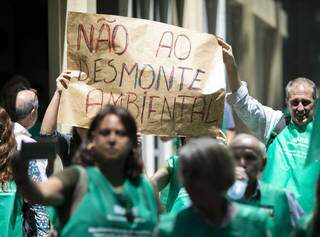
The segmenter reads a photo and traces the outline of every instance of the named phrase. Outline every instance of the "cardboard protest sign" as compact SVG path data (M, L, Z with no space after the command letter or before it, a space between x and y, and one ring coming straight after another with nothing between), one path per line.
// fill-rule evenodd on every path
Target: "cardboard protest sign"
M69 12L67 20L67 69L73 71L73 76L68 88L62 94L59 110L58 123L67 124L74 126L88 127L92 118L105 104L112 104L125 107L133 114L142 133L160 135L212 135L220 124L222 119L225 90L224 78L218 76L224 68L222 57L222 52L215 37L208 34L195 32L182 28L151 21L117 16Z

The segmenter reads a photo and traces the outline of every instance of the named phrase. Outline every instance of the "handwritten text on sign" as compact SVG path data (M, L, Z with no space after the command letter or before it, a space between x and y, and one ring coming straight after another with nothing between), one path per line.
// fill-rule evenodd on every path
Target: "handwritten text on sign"
M68 70L75 70L68 90L64 91L59 109L59 122L76 126L87 127L95 114L101 109L104 104L112 104L122 106L130 110L135 117L138 125L143 133L163 135L210 135L220 123L222 115L224 98L224 78L220 77L218 73L223 63L220 49L214 36L198 33L181 28L151 21L122 17L106 15L89 14L70 12L68 16L68 43L67 56Z

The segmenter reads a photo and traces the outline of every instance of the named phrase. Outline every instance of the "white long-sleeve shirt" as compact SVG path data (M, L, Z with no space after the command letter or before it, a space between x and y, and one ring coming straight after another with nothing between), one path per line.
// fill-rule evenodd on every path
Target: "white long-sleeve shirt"
M227 101L232 107L238 116L253 133L257 136L259 140L265 143L270 134L279 121L283 115L282 111L274 110L271 108L263 105L258 101L254 98L249 95L246 82L242 82L241 87L236 91L227 95Z

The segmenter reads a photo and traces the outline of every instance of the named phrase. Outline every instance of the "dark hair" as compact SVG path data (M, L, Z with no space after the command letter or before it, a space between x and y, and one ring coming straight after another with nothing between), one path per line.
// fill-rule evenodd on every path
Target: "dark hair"
M313 236L319 236L320 232L320 177L319 175L317 184L317 188L316 199L317 197L316 205L312 220L312 232Z
M316 84L311 80L307 78L303 77L299 77L294 79L293 79L287 83L285 90L286 99L287 97L288 99L288 95L289 91L293 85L293 84L298 83L306 83L311 86L312 90L312 95L315 100L316 100L318 96Z
M194 177L195 179L199 175L206 178L212 184L211 187L221 193L224 193L234 182L235 177L234 172L234 161L233 156L231 152L226 145L220 144L218 140L210 138L196 138L198 139L193 139L182 148L180 154L180 159L181 169L183 180L187 176Z
M13 127L9 116L7 112L1 106L0 109L0 181L1 189L4 189L7 182L11 179L12 179L12 172L10 167L11 159L11 158L13 154L16 150L16 143L13 131Z
M14 75L5 83L1 89L0 101L0 105L6 110L10 117L12 121L17 121L16 116L16 107L15 109L16 102L16 98L19 91L32 89L30 83L27 78L24 77L19 75Z
M84 166L90 166L94 165L94 161L92 159L92 153L87 149L87 145L93 140L93 132L98 129L103 119L108 115L113 114L117 116L120 120L123 125L132 144L132 148L126 161L124 169L125 176L131 180L136 181L139 177L143 169L143 165L141 160L138 155L137 148L138 148L137 137L137 127L134 119L128 110L121 107L110 105L106 105L93 119L89 128L86 135L85 141L83 142L74 159L74 163L80 164Z

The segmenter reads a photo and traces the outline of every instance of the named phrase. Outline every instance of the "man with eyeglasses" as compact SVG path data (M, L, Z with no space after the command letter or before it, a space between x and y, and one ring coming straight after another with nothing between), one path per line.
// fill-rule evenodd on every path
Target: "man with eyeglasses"
M28 130L33 127L38 117L38 99L36 91L30 87L30 83L23 77L19 76L15 76L8 81L1 90L1 104L9 112L11 119L14 123L14 132L17 143L17 149L20 150L22 142L36 142L31 136ZM23 236L36 237L48 236L49 232L49 221L47 209L45 206L37 205L31 205L25 202L23 210ZM29 174L32 179L37 182L43 181L47 179L46 172L47 160L33 160L29 162Z
M275 236L289 236L292 230L296 225L300 217L304 214L302 209L290 192L283 190L285 189L276 188L272 185L259 181L259 178L266 162L266 153L264 144L252 135L246 134L239 134L230 142L229 146L234 155L235 163L236 164L235 171L236 181L227 193L228 197L232 200L240 203L252 205L264 210L269 214L273 221Z
M313 127L313 119L317 96L316 84L307 78L297 78L289 82L286 88L286 102L290 116L287 120L282 112L263 105L258 101L249 95L246 83L241 81L232 51L232 47L221 39L217 39L222 48L223 58L227 71L229 84L232 93L227 96L227 100L239 117L252 132L257 136L259 140L265 143L267 147L268 161L264 169L261 180L279 188L285 188L293 193L304 210L308 212L313 209L315 184L320 169L320 165L315 162L310 166L307 167L307 157L311 134Z

